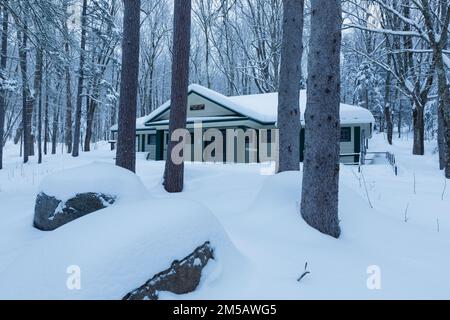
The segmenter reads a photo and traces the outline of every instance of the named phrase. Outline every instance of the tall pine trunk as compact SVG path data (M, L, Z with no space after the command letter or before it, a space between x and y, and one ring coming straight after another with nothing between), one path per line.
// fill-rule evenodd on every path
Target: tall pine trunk
M42 163L42 101L41 97L42 85L42 81L43 59L43 50L39 45L36 49L36 60L35 75L34 86L35 96L33 100L35 104L37 101L38 117L37 121L38 127L38 136L37 140L38 144L38 164Z
M172 151L179 142L172 141L171 136L177 129L186 129L188 94L189 68L190 46L191 20L191 0L175 0L174 7L173 50L172 73L171 96L171 106L169 132L169 144L164 176L164 184L165 190L171 193L183 192L184 183L184 161L180 164L174 162L172 158Z
M78 157L79 155L80 144L81 122L83 91L84 78L84 74L85 54L86 44L87 12L87 0L83 0L82 12L81 17L81 28L82 28L81 32L80 55L80 59L78 80L77 97L76 102L75 123L73 143L72 154L73 157Z
M386 125L387 131L387 136L388 142L391 146L393 143L393 124L391 106L391 102L392 92L391 88L392 80L392 75L390 72L386 72L385 92L384 111L384 117ZM389 66L391 65L391 61L392 59L391 54L388 54L388 58L387 65Z
M441 169L444 169L446 178L450 179L450 92L447 80L445 67L441 51L437 53L436 66L438 78L439 103L438 114L439 135L438 139L439 145L440 165Z
M6 70L7 61L8 41L8 26L9 14L5 5L3 8L3 15L1 43L0 71L0 76L3 80ZM3 159L4 135L5 116L6 110L6 90L2 87L0 90L0 171L3 167Z
M340 64L341 30L342 17L340 0L311 0L311 32L308 73L308 85L307 92L308 98L305 116L306 125L304 170L303 177L301 212L304 219L309 225L323 233L339 239L341 231L339 226L338 209L339 180L340 164Z
M58 132L59 122L60 110L59 106L55 106L54 112L53 112L52 131L52 155L55 155L58 141Z
M66 113L65 118L66 116L65 123L65 142L68 154L72 153L73 132L72 127L72 114L73 110L72 105L72 89L70 68L67 62L65 66L66 88ZM67 57L69 57L70 51L68 36L67 20L64 25L64 32L66 33L65 50Z
M303 20L304 0L283 0L284 11L283 24L283 36L281 54L280 81L278 99L278 118L279 142L279 172L296 171L300 171L300 131L301 127L300 118L300 106L301 64L303 49Z
M31 96L28 80L28 76L27 49L28 38L27 33L27 26L25 21L23 29L18 31L19 53L19 63L21 72L22 82L22 128L23 144L23 160L25 164L29 161L30 149L30 144L33 143L31 137L31 110L30 106Z
M136 118L139 70L140 31L140 0L124 0L124 18L123 22L124 30L122 46L122 64L120 94L119 117L118 124L118 136L116 165L135 172L136 168Z
M92 138L95 112L97 108L97 102L99 98L99 84L97 78L95 81L94 79L93 90L93 95L92 99L89 99L89 103L87 104L86 125L86 132L84 146L84 151L86 152L90 152L90 146Z
M46 72L45 85L45 95L44 116L44 145L43 150L44 148L44 154L47 155L48 153L49 132L49 78L50 76L47 68Z

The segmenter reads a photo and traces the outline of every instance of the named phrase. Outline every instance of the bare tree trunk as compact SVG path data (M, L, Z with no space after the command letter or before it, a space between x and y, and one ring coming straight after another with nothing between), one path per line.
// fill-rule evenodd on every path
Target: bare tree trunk
M445 139L445 117L443 108L439 107L437 111L438 117L438 131L437 138L438 142L439 160L439 164L440 170L444 170L445 168L446 146Z
M391 146L393 143L393 123L392 119L391 102L391 95L392 97L391 91L392 75L389 71L386 74L385 93L385 97L384 116L387 129L387 136L388 142ZM388 58L387 65L391 67L391 61L392 59L391 54L388 54Z
M425 153L424 142L424 111L422 106L418 105L418 103L414 103L416 104L414 111L413 109L413 132L414 136L413 141L413 154L416 155L424 155Z
M299 102L300 96L301 72L301 64L303 49L303 20L304 0L284 0L283 35L281 54L280 81L278 100L278 112L279 146L279 172L296 171L300 170L300 108Z
M84 151L86 152L90 152L90 146L92 138L93 131L94 117L97 106L97 103L99 96L98 80L95 80L93 86L93 95L92 99L89 99L89 103L87 105L86 126L86 132L84 146Z
M72 91L71 76L70 69L67 63L65 67L66 87L66 110L65 133L65 142L68 154L72 153L73 132L72 131L72 114L73 110L72 105ZM70 51L69 42L67 38L65 44L65 52L69 58ZM67 20L64 25L64 30L68 34ZM65 12L68 11L66 7ZM66 33L66 38L68 36Z
M86 44L87 12L87 0L83 0L82 12L81 17L82 22L81 29L82 27L81 33L80 56L80 60L78 80L77 96L75 118L75 124L73 144L72 157L79 157L80 141L81 122L82 104L82 94L83 92L84 74L85 54Z
M171 140L172 135L176 130L186 128L186 124L188 95L189 67L190 45L191 19L191 0L176 0L174 6L173 52L172 71L171 100L171 105L169 135L169 144L164 177L164 184L165 190L171 193L183 192L184 183L184 162L177 164L172 160L172 151L178 143Z
M31 98L30 95L30 91L28 82L27 65L27 28L26 23L22 32L18 30L19 54L19 62L21 71L22 83L22 122L23 148L24 150L23 155L24 163L29 162L30 147L30 143L32 143L31 134L31 121L30 106L29 106Z
M55 155L56 153L57 144L58 140L58 132L59 122L60 110L59 106L55 106L55 108L53 114L52 133L52 154Z
M402 122L403 114L402 116L403 108L403 100L401 100L399 101L398 114L397 125L398 133L398 137L399 139L402 138Z
M49 76L48 70L46 75L45 82L45 96L44 117L44 153L46 156L48 152L49 132L49 80L50 74Z
M33 100L34 104L37 100L38 108L38 148L38 164L42 163L42 101L41 97L42 85L42 81L43 59L43 49L40 47L36 47L36 58L35 79L34 83L35 97Z
M437 53L436 65L438 80L439 101L438 118L438 125L439 129L438 136L439 149L440 167L445 170L445 176L450 180L450 90L448 86L447 79L445 71L445 67L442 56L443 52Z
M8 37L8 26L9 14L5 5L3 8L3 15L1 43L0 71L0 76L3 81L3 75L6 71L7 61ZM3 167L3 159L4 135L5 116L6 110L6 91L3 87L0 91L0 171Z
M339 239L341 231L339 226L338 209L338 202L340 161L340 57L342 12L340 0L311 0L311 32L308 73L308 99L305 117L306 125L305 148L305 156L302 193L302 202L301 209L303 218L309 225L323 233Z
M139 68L140 30L140 0L124 0L124 19L123 21L124 31L122 47L122 71L121 76L120 99L118 129L118 137L116 165L135 172L136 166L136 155L135 151L136 143L136 119L137 103Z

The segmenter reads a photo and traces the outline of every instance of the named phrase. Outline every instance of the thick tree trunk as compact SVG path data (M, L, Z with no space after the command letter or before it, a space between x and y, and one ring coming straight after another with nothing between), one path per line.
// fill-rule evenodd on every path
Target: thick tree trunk
M413 132L414 136L413 141L413 155L425 155L424 144L424 111L422 106L420 106L416 103L415 102L416 105L414 110L413 111Z
M124 0L124 32L122 46L122 71L121 76L120 99L118 129L118 137L116 165L135 172L136 166L136 155L135 151L136 145L136 121L137 101L139 68L140 30L140 0Z
M82 13L81 17L82 23L80 50L80 60L78 80L77 96L76 105L75 120L75 124L73 144L72 157L79 157L80 142L81 122L83 91L84 75L85 54L86 44L87 12L87 0L83 0Z
M1 43L0 71L0 75L3 79L3 75L6 70L7 60L8 38L8 25L9 15L8 11L4 5L3 10L3 15ZM3 160L4 134L5 117L6 109L6 91L3 87L0 91L0 171L3 167Z
M173 51L172 72L171 99L170 125L169 132L169 144L164 177L164 184L165 190L171 193L183 192L184 183L184 161L180 164L175 162L172 158L172 151L179 142L171 140L172 135L176 130L185 128L186 124L188 93L189 69L190 43L191 19L191 0L175 0L174 7Z
M294 1L288 0L284 0L283 35L281 54L280 81L278 100L278 117L279 141L279 172L292 171L299 171L300 169L300 107L299 103L300 95L301 69L301 64L303 49L303 20L304 0L298 0Z
M310 41L307 108L305 115L306 126L305 145L305 157L303 178L301 211L304 219L309 225L325 234L338 238L341 232L339 224L338 206L340 160L340 58L342 13L340 0L311 0L311 37Z
M445 67L442 55L442 51L436 53L436 69L438 77L439 104L438 115L438 137L439 149L440 167L445 170L445 176L450 180L450 90L448 85Z

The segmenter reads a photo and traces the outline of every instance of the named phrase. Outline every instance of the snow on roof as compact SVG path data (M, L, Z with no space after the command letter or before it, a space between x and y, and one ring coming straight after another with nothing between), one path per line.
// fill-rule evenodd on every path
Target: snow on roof
M260 94L228 97L228 99L238 104L243 105L257 112L270 121L275 122L277 121L278 105L278 93L269 93L265 94ZM372 123L376 122L372 114L369 110L356 106L345 104L340 104L340 112L341 124ZM304 123L304 115L306 108L306 103L307 99L306 94L306 90L302 90L300 93L300 117L302 122Z
M197 84L193 84L189 86L189 93L196 93L224 106L233 111L248 117L264 124L273 124L277 122L278 100L278 93L270 93L228 97L217 92ZM345 104L341 104L341 124L374 123L375 119L369 110L359 107ZM146 124L165 112L170 108L170 100L147 116L137 119L137 130L142 130L146 128ZM306 90L300 91L300 119L304 123L304 114L306 107ZM117 126L113 126L112 130L117 132Z

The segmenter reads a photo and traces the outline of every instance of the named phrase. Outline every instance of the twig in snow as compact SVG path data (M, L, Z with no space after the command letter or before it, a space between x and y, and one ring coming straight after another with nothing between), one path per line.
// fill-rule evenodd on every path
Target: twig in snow
M418 194L416 192L416 174L414 171L414 194Z
M444 188L442 193L441 200L444 201L445 193L446 193L447 183L447 178L444 177L445 182L444 184Z
M408 215L409 206L409 204L408 202L405 212L405 220L404 220L406 224L409 220Z
M437 231L439 234L440 230L440 221L438 217L437 219Z
M311 272L307 270L308 264L308 262L305 263L304 271L303 273L297 281L300 282L308 275L312 273Z

